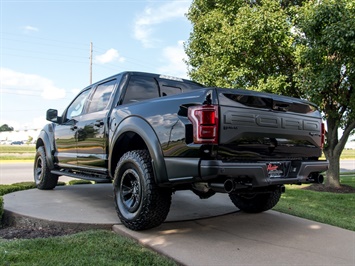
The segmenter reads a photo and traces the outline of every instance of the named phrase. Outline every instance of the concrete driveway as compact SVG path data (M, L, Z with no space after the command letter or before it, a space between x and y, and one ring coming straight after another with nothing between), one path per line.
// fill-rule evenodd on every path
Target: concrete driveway
M112 228L117 233L128 236L153 249L172 258L183 265L350 265L355 265L355 232L291 216L273 211L269 211L259 214L248 214L237 211L226 194L219 194L205 200L201 200L195 195L188 191L177 192L173 196L173 201L167 221L157 228L139 232L131 231L123 226L116 215L113 203L112 190L112 184L96 184L58 187L52 191L41 191L36 189L12 193L4 196L6 215L18 223L30 223L43 226L68 226L94 228Z

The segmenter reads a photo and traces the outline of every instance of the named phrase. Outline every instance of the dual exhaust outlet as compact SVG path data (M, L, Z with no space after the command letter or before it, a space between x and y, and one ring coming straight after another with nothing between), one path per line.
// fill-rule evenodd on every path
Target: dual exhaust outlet
M226 193L230 193L237 189L237 184L234 180L230 179L228 179L223 183L209 183L209 187L213 190L217 192ZM244 187L252 186L252 184L243 184L245 185L241 185Z
M236 190L238 186L238 185L234 180L232 179L228 179L223 183L209 183L209 187L213 190L217 192L228 193L230 193ZM309 183L313 183L322 184L324 181L324 176L319 174L320 173L312 173L307 180ZM240 185L239 186L246 187L252 187L252 184L251 184L247 183L249 184L244 184Z
M224 188L227 193L229 193L235 190L235 182L231 179L227 179L224 183Z
M308 182L313 183L322 184L324 181L324 176L319 174L320 173L314 173L310 175L308 179Z

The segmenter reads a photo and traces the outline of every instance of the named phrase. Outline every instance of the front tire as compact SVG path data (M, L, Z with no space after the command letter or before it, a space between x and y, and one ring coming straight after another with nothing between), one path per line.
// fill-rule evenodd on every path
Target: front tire
M274 190L274 191L267 193L260 193L238 194L229 194L229 196L232 201L236 207L243 211L247 213L258 213L266 211L273 208L278 202L281 196L281 191L279 190Z
M40 146L37 150L36 152L34 166L34 181L36 185L37 188L43 190L51 190L51 189L55 188L58 182L58 175L51 174L50 170L48 167L47 163L45 150L43 146Z
M116 210L121 222L127 227L133 230L144 230L158 226L167 218L171 203L171 189L159 188L155 182L150 156L147 150L136 150L125 153L121 158L116 167L114 178L114 195Z

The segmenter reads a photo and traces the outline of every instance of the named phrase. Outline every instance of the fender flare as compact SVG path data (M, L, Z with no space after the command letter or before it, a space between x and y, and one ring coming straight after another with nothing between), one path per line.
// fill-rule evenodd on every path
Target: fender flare
M37 139L36 147L36 151L40 146L44 146L45 151L46 155L46 159L47 165L50 170L54 169L54 159L53 155L54 149L53 139L54 137L53 132L53 128L52 124L47 124L41 131ZM39 140L41 140L41 142L38 141Z
M162 151L160 142L154 130L148 122L142 118L137 116L131 116L126 118L118 125L111 138L109 152L109 173L112 173L112 167L116 167L112 163L112 158L113 150L117 141L122 134L129 132L133 132L140 136L143 140L147 147L152 160L152 165L154 173L156 183L159 185L170 183L168 177L165 164L163 152Z

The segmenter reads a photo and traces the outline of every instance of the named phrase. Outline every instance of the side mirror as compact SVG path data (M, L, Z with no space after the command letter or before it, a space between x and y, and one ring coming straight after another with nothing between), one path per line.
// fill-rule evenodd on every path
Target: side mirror
M55 109L48 109L46 115L46 120L51 121L49 122L59 123L58 111Z

